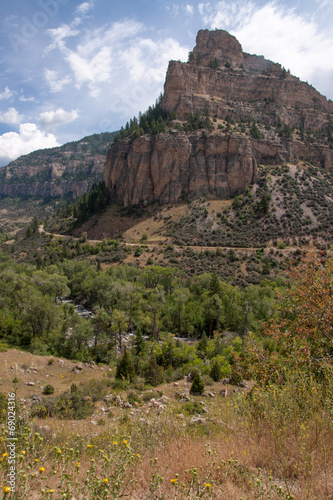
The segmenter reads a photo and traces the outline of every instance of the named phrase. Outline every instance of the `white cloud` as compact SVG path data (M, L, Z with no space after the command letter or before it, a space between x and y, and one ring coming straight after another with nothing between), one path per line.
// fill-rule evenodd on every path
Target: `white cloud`
M114 95L123 95L122 100L127 100L129 91L133 95L133 85L139 85L146 89L147 95L151 97L152 85L156 91L157 85L162 87L168 62L172 58L187 59L188 49L183 48L174 40L170 38L157 41L144 37L144 25L132 20L125 20L90 31L86 30L84 37L80 37L80 43L74 48L69 48L61 36L62 43L58 47L69 67L70 75L62 76L51 70L46 70L45 75L48 83L53 86L53 91L60 90L72 78L75 86L78 90L87 84L90 96L96 99L107 92L109 102ZM141 96L144 90L139 92Z
M22 122L23 116L24 115L20 115L16 109L12 107L10 107L7 112L1 113L0 114L0 122L12 125L19 124L21 120Z
M65 78L60 78L58 72L53 70L47 69L45 69L44 74L45 78L47 82L50 87L50 91L53 93L57 93L63 90L64 87L72 81L72 80L69 76L63 77Z
M35 100L35 98L33 97L26 97L23 95L22 94L19 98L20 101L23 102L34 102Z
M7 85L4 90L4 92L0 92L0 100L7 100L11 98L14 94L8 87Z
M74 29L70 26L65 24L58 28L52 29L48 29L47 32L53 41L49 46L45 49L44 54L45 55L52 50L57 48L60 50L64 49L65 45L65 40L68 38L77 36L81 31Z
M53 129L61 125L70 123L78 118L79 114L77 110L67 111L61 108L60 108L55 111L49 111L41 113L39 119L42 127L46 129Z
M94 2L92 1L88 1L90 2L85 2L81 4L75 9L78 14L85 14L94 7Z
M135 21L127 20L129 21L117 22L110 26L97 29L90 31L86 31L85 35L75 49L69 49L65 43L65 39L72 31L63 27L63 31L55 30L47 30L54 40L50 47L56 45L64 57L72 73L76 88L80 89L83 84L87 83L92 96L97 97L100 91L99 86L102 83L110 80L115 67L118 67L122 63L118 59L118 55L123 43L130 39L135 44L135 37L142 28L142 24ZM49 69L47 75L50 81L54 82L54 75ZM64 79L59 79L62 84L68 83L68 76Z
M249 17L251 18L256 7L253 2L246 2L243 0L236 0L231 3L227 0L222 0L215 4L207 3L203 3L199 4L198 8L203 20L204 24L209 25L213 29L216 27L228 30L237 27L248 21ZM263 29L261 25L259 29Z
M38 149L49 148L59 146L57 142L56 137L52 134L47 134L39 130L35 123L25 123L20 125L19 133L13 132L6 133L0 136L0 159L1 163L12 161L22 155L24 155Z
M311 79L316 71L325 72L333 69L333 39L324 38L318 30L316 24L297 15L292 10L278 9L275 4L271 3L253 13L251 18L234 33L245 46L246 51L260 53L275 62L279 62L291 71L295 75L304 80ZM258 26L262 27L258 31Z
M185 7L185 13L188 15L192 16L194 11L193 5L191 5L187 4Z

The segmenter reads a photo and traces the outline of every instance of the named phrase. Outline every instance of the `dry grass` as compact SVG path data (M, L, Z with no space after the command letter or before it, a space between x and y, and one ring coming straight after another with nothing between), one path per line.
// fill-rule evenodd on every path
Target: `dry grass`
M216 397L192 396L193 401L204 401L207 410L198 422L192 422L192 416L186 413L184 404L176 400L176 392L190 389L186 381L178 381L178 385L166 384L158 387L170 400L163 409L149 407L148 403L142 403L129 409L113 406L106 415L101 407L106 406L102 401L96 404L95 414L86 420L74 421L52 419L44 420L36 418L26 420L29 410L17 409L23 421L17 445L17 475L19 488L16 498L21 500L58 499L63 498L85 500L126 497L133 500L210 499L214 498L224 500L256 499L333 500L333 428L330 414L317 413L307 420L290 419L285 426L276 426L273 421L255 417L243 399L249 389L234 395L232 387L228 386L228 396L224 398L218 395L223 386L218 382L208 388ZM55 357L52 365L47 364L50 358L12 350L1 354L1 372L2 392L12 391L13 387L11 380L15 372L11 368L17 366L21 380L18 384L17 396L27 398L38 392L36 387L25 386L25 380L36 376L43 385L52 381L57 391L69 390L72 381L88 381L91 377L105 379L106 367L84 368L79 376L71 371L76 363L66 360L64 364ZM7 464L4 456L0 461L0 477L2 492L6 482ZM19 372L22 365L37 369L37 374ZM7 452L4 432L0 441L1 453ZM122 399L126 399L126 392L121 392ZM40 473L40 466L46 470Z
M10 349L4 353L0 353L0 369L1 391L6 393L12 390L13 386L12 380L16 377L19 381L15 384L17 397L22 398L42 394L42 387L48 384L53 385L56 394L69 389L72 383L86 382L92 378L98 379L103 379L107 370L106 366L97 366L93 369L85 365L78 375L73 371L78 363L70 360L36 355L14 349ZM32 386L25 385L31 381L36 385Z
M325 434L312 450L313 465L311 471L297 470L296 464L300 459L299 443L291 436L284 436L280 443L285 455L279 457L274 437L268 429L249 429L233 418L233 424L239 426L232 431L222 430L216 435L202 436L203 428L199 424L196 428L186 425L184 430L167 416L170 426L166 426L166 418L157 415L149 420L154 432L158 433L158 421L164 425L164 433L158 437L153 448L146 435L141 438L124 425L109 425L104 428L102 436L94 437L89 426L79 431L82 443L79 454L74 457L69 450L77 450L68 426L62 426L61 433L57 422L47 422L53 436L47 444L47 437L42 452L29 456L32 469L37 474L31 481L28 497L17 497L34 499L47 498L40 493L45 484L56 491L64 472L72 474L72 478L65 482L69 488L77 482L81 485L94 464L96 468L94 476L101 481L115 473L114 468L103 460L104 451L119 466L119 455L111 451L112 446L124 448L123 437L128 441L134 461L129 460L124 453L122 457L128 468L119 479L121 492L128 492L130 481L136 481L128 497L133 500L218 498L228 500L241 499L265 499L292 498L296 500L313 499L331 499L333 486L332 447L332 435ZM93 491L86 490L84 494L75 494L76 499L119 498L115 493L109 496L94 496ZM53 450L54 446L61 448L67 456L61 464L55 464ZM46 470L47 478L37 472L41 463ZM39 456L39 462L34 464L34 456ZM108 444L116 438L117 445ZM309 437L309 445L314 437L312 433ZM91 442L93 447L86 451ZM57 470L57 474L52 474L52 470ZM55 494L51 498L61 498ZM74 467L79 462L80 468ZM178 479L173 484L171 479ZM140 459L135 458L140 453Z

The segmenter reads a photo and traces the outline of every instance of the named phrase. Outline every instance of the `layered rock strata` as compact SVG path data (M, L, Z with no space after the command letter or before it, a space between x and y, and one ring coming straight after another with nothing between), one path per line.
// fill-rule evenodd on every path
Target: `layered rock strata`
M296 137L280 138L276 132L265 138L255 139L251 134L228 130L221 122L227 118L242 123L254 121L263 128L276 130L282 125L305 131L310 128L312 133L325 135L329 128L333 129L333 103L317 92L314 88L295 77L279 65L258 56L244 53L238 41L224 30L200 30L197 37L197 43L187 63L171 61L168 68L161 107L176 114L175 126L186 122L190 114L197 113L208 116L217 123L212 131L184 133L171 127L169 132L154 136L147 134L140 137L129 137L113 144L108 153L105 169L105 182L111 193L112 199L124 205L155 202L170 203L203 195L209 195L225 198L241 192L256 179L257 163L276 164L292 161L303 160L328 168L333 165L333 153L327 143L296 140Z

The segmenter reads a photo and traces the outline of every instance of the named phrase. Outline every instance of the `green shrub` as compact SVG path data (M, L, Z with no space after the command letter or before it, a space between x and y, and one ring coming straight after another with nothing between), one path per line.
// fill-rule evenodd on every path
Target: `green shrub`
M43 401L32 407L32 417L36 416L40 418L49 418L56 417L54 418L75 420L84 419L89 416L91 416L94 410L94 404L91 398L83 396L81 392L75 393L66 392L57 397L53 397Z
M71 384L70 392L72 393L76 393L78 392L78 388L76 384L74 383Z
M112 388L113 389L117 391L125 390L128 388L129 382L128 380L122 379L115 379L111 386Z
M145 383L152 386L157 386L163 383L164 381L164 371L163 367L158 365L155 356L152 356L147 365L145 369Z
M50 395L54 393L54 387L50 384L48 384L44 386L43 393L45 395Z
M191 394L201 394L203 393L205 388L204 383L199 373L196 373L194 377L190 391Z
M134 405L136 403L141 403L142 401L138 394L133 391L129 391L127 395L127 400L130 404Z
M133 382L135 378L135 369L132 357L129 351L128 351L125 347L123 356L120 357L117 363L116 375L116 379L128 380L131 382Z
M185 403L182 409L183 411L189 415L201 414L203 411L202 405L200 403L196 401L192 402L193 401L189 401Z
M222 377L222 372L220 363L216 360L215 360L211 368L209 376L216 382L218 382Z
M163 394L163 392L162 391L158 391L152 390L153 391L146 392L142 395L142 399L144 402L148 402L149 401L153 398L156 399L160 398Z

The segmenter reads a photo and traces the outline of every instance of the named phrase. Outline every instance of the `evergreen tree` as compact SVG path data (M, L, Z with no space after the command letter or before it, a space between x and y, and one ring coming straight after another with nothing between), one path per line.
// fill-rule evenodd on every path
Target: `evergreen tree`
M204 383L199 373L196 373L193 380L192 385L190 389L190 393L195 395L196 394L201 394L204 392L205 386L204 388Z
M163 383L164 381L164 372L163 367L158 365L157 363L156 356L153 355L150 359L146 368L145 373L145 383L153 386L157 386Z
M144 346L144 341L143 336L141 330L138 329L136 333L136 335L134 343L135 351L136 355L138 355L143 352Z
M220 381L222 377L222 372L221 367L218 361L216 360L215 360L211 368L210 373L210 377L216 382Z
M125 346L124 353L119 359L117 363L116 374L115 378L124 380L128 380L132 382L135 378L135 369L131 355Z
M203 358L205 357L207 349L208 342L208 338L205 332L198 343L196 348L199 356Z

